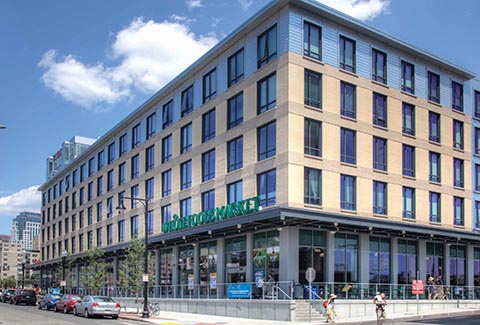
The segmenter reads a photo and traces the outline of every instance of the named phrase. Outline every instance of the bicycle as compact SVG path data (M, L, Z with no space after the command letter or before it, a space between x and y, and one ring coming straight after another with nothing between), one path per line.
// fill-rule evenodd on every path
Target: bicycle
M149 306L149 313L150 315L159 316L160 312L160 307L158 303L150 303Z

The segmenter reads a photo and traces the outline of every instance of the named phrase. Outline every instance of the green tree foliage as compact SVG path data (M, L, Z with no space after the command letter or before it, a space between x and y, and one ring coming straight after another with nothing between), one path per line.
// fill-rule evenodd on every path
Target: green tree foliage
M84 287L95 292L102 288L106 283L107 276L106 269L106 265L104 261L104 253L100 248L96 247L93 249L88 251L86 260L86 264L81 275L81 281Z
M130 241L130 246L126 249L125 254L125 260L122 265L119 271L120 278L118 282L119 286L125 286L131 293L135 293L136 297L138 297L143 287L142 276L143 276L144 260L145 247L143 243L140 239L136 238Z

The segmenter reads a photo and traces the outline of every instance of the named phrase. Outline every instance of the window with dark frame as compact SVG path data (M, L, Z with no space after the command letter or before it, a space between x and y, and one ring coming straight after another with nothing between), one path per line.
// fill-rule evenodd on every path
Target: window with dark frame
M172 136L170 135L162 139L162 163L164 163L172 159Z
M304 74L304 104L307 105L318 108L321 108L322 102L322 78L321 74L305 69Z
M320 61L322 60L322 28L310 22L304 21L304 35L303 39L304 47L304 55Z
M172 173L171 169L168 170L162 173L162 197L166 197L171 195L172 189Z
M140 172L139 169L139 155L137 154L131 158L131 179L138 177Z
M138 124L132 128L132 149L139 145L140 143L140 124Z
M146 172L153 169L155 166L155 145L152 145L146 149L145 162L145 170Z
M378 181L373 181L373 212L374 214L385 215L387 214L387 183L382 182Z
M228 118L227 129L235 128L233 127L240 125L243 121L243 92L242 92L227 100L228 101L227 106L227 120Z
M148 139L154 136L156 132L156 114L154 111L152 114L147 117L146 124L146 139Z
M356 58L356 42L353 40L343 36L340 36L340 68L347 71L354 73L356 72L356 62L355 64Z
M215 190L212 190L202 193L202 211L207 211L215 208Z
M340 93L341 100L340 103L341 115L344 116L355 119L356 117L356 86L346 83L342 81L340 85L341 86Z
M230 172L234 171L243 167L243 137L241 136L228 142L227 143L227 171Z
M480 92L478 91L474 91L474 115L476 118L480 118Z
M276 205L276 170L274 169L257 175L257 192L260 197L260 206L264 207Z
M216 97L217 91L217 72L215 67L214 69L209 72L205 75L203 77L203 103L205 103L211 100Z
M460 159L454 157L453 161L454 169L453 167L454 179L454 187L461 188L465 187L464 186L464 161Z
M115 160L115 141L108 146L108 162L109 164Z
M355 211L356 209L356 177L348 175L341 174L340 180L341 180L340 188L341 194L341 201L340 203L341 209Z
M97 156L97 171L101 170L105 165L105 154L104 150L103 150L99 152ZM68 189L68 184L65 184L65 191L69 190Z
M164 105L163 104L162 113L162 129L164 129L171 125L173 122L173 100L171 100Z
M183 190L191 187L192 185L192 161L190 160L185 162L180 165L181 183L180 189Z
M441 127L440 116L441 115L433 112L429 112L429 141L435 142L436 143L440 143Z
M385 84L387 83L387 54L384 52L380 51L376 49L372 49L372 79L375 81Z
M318 205L322 205L322 170L306 167L304 169L304 203L307 204Z
M403 202L402 204L403 218L410 219L415 219L415 188L405 187L405 185L402 189L402 194Z
M215 138L216 132L216 113L215 109L211 109L211 110L202 115L202 142L205 142L214 138Z
M126 163L123 163L119 165L118 181L118 185L124 184L126 181Z
M257 129L257 143L258 153L257 157L258 161L260 161L276 155L276 121L271 122L262 126Z
M454 225L457 226L464 226L464 198L460 197L454 197Z
M191 215L191 198L187 198L185 199L180 201L180 216L183 217L190 215Z
M383 95L377 93L373 93L373 124L379 126L383 127L387 127L387 97Z
M344 128L341 128L341 162L352 164L356 164L356 131Z
M227 204L229 204L241 201L243 198L243 183L241 180L236 182L228 184L227 187Z
M403 104L402 102L402 133L410 135L415 136L415 106L412 105L404 102Z
M120 156L124 155L127 151L127 134L123 134L119 139L119 156Z
M429 154L429 180L432 182L440 183L441 179L441 157L440 153L430 151Z
M258 36L257 41L257 68L260 68L267 64L277 57L277 30L276 25L274 25Z
M459 111L463 112L463 85L454 81L452 81L452 108Z
M428 71L428 99L436 103L440 103L440 77L438 74Z
M387 140L383 138L375 137L373 137L373 169L385 171L387 171Z
M402 175L405 176L411 177L415 177L415 147L403 144L402 155Z
M185 126L181 128L181 148L180 153L182 154L191 150L192 148L192 123L190 123Z
M304 154L320 157L322 156L322 122L311 119L305 118L304 123Z
M474 144L474 154L479 155L480 155L480 128L476 128L475 126L474 131L474 140L473 138Z
M463 150L464 148L464 129L463 122L457 120L453 120L453 148Z
M275 107L276 105L276 74L274 73L261 80L257 84L257 114L261 114Z
M206 182L207 181L215 178L215 149L214 149L202 154L202 182Z
M242 48L228 58L228 87L230 87L238 82L244 78L244 49Z
M430 214L430 222L434 222L439 223L441 222L441 194L436 192L429 192L429 198L430 210L429 208Z
M191 85L181 93L181 117L182 117L193 111L193 85Z
M402 91L404 91L408 93L413 94L415 93L414 83L415 79L414 78L415 74L414 65L405 61L401 60L401 85Z
M475 164L474 171L475 169L475 179L474 190L478 192L480 192L480 166L479 164Z

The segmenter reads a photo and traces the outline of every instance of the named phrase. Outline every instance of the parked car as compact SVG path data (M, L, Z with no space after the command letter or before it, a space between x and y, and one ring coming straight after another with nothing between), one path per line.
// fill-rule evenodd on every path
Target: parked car
M20 303L24 303L27 305L32 305L32 306L36 305L36 294L34 290L32 289L16 289L15 294L11 296L10 300L10 304L14 304L17 305Z
M15 290L13 289L9 289L7 290L6 290L2 296L2 302L5 303L11 302L10 301L11 297L15 294Z
M76 317L82 315L86 318L93 316L110 316L114 319L117 319L120 313L120 304L115 302L111 297L99 296L89 296L84 297L81 301L76 303L74 307L73 313Z
M51 310L54 308L55 304L55 302L61 298L61 295L55 294L47 294L44 298L40 300L38 304L40 310L41 309L47 310Z
M74 307L77 302L81 301L81 297L77 295L66 294L60 299L55 302L54 309L55 312L60 311L64 311L62 312L66 314L70 312L73 312Z

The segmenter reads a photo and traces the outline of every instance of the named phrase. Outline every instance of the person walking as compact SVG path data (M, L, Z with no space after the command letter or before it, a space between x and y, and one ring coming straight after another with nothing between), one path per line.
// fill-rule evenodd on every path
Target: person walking
M338 296L332 293L329 298L327 302L326 312L327 314L327 318L326 322L329 323L329 322L334 323L335 323L335 318L337 314L336 315L335 308L335 299Z
M376 296L374 301L376 306L377 325L381 325L384 318L385 320L386 318L386 313L385 308L387 304L385 297L385 293L381 292L380 294Z

